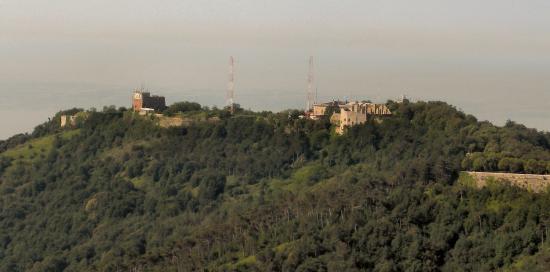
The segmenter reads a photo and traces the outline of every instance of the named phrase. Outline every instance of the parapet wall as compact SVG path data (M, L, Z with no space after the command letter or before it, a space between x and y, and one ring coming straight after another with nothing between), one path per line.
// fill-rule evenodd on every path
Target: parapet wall
M219 117L201 118L180 117L178 116L172 117L164 116L161 114L157 114L155 115L158 119L158 125L165 128L172 127L176 127L181 126L186 127L190 126L195 123L205 122L210 123L216 123L220 121Z
M475 185L479 188L486 186L489 181L504 182L508 182L513 185L521 187L534 192L540 192L545 190L550 184L550 175L521 174L507 173L483 172L464 172L473 178L476 184Z

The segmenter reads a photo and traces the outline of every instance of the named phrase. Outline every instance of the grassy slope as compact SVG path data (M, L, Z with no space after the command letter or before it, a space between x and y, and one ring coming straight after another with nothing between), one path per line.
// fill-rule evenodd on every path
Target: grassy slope
M10 149L0 154L0 155L8 157L14 160L18 160L24 162L30 162L48 153L52 147L55 137L58 136L67 139L79 134L79 129L66 131L55 135L50 135L35 139L32 140L26 143Z

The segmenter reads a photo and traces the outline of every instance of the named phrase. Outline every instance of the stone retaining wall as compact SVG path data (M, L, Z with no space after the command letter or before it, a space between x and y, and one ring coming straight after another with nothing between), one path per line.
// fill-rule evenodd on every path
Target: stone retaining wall
M522 187L534 192L540 192L546 190L547 186L550 185L550 175L519 174L509 173L482 172L481 172L464 172L471 176L475 181L477 187L482 187L486 186L489 180L510 182L511 184Z

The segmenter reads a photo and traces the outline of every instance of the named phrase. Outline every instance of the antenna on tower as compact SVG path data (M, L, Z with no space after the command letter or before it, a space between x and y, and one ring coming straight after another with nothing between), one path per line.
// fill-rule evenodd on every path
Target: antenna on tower
M313 83L314 79L313 72L313 56L310 56L309 61L309 68L308 79L307 96L306 111L310 111L313 107L315 95L313 89Z
M234 59L232 55L229 60L229 70L228 79L227 92L226 103L231 113L234 113L234 63Z
M315 96L314 103L318 103L318 89L316 86L315 91Z

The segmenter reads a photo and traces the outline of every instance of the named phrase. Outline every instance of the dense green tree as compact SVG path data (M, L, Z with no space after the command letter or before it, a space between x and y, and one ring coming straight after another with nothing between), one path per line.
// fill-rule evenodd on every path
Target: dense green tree
M0 157L0 175L2 175L2 174L6 168L8 168L11 164L11 159L7 157Z
M196 111L200 111L201 109L201 105L197 103L193 102L178 102L171 105L165 109L163 113L169 116L171 116L177 113L183 113Z
M200 180L199 191L199 199L204 202L209 202L207 201L215 200L218 196L224 192L225 184L225 176L221 175L211 174L207 174Z
M546 162L543 162L532 159L531 159L529 160L528 160L525 166L525 171L529 173L538 174L544 174L546 171Z
M278 113L247 111L239 108L233 115L222 109L209 109L187 102L173 107L174 111L220 118L168 129L158 127L153 119L136 115L126 110L107 107L100 111L92 111L77 128L60 128L55 118L37 128L35 132L0 143L0 270L5 271L490 271L509 269L522 271L543 267L548 255L550 192L533 193L503 184L477 189L456 182L461 170L501 171L547 173L550 159L550 136L511 122L500 128L477 120L442 102L388 103L395 115L350 128L345 135L336 135L328 120L313 121L300 118L301 112L292 110Z

